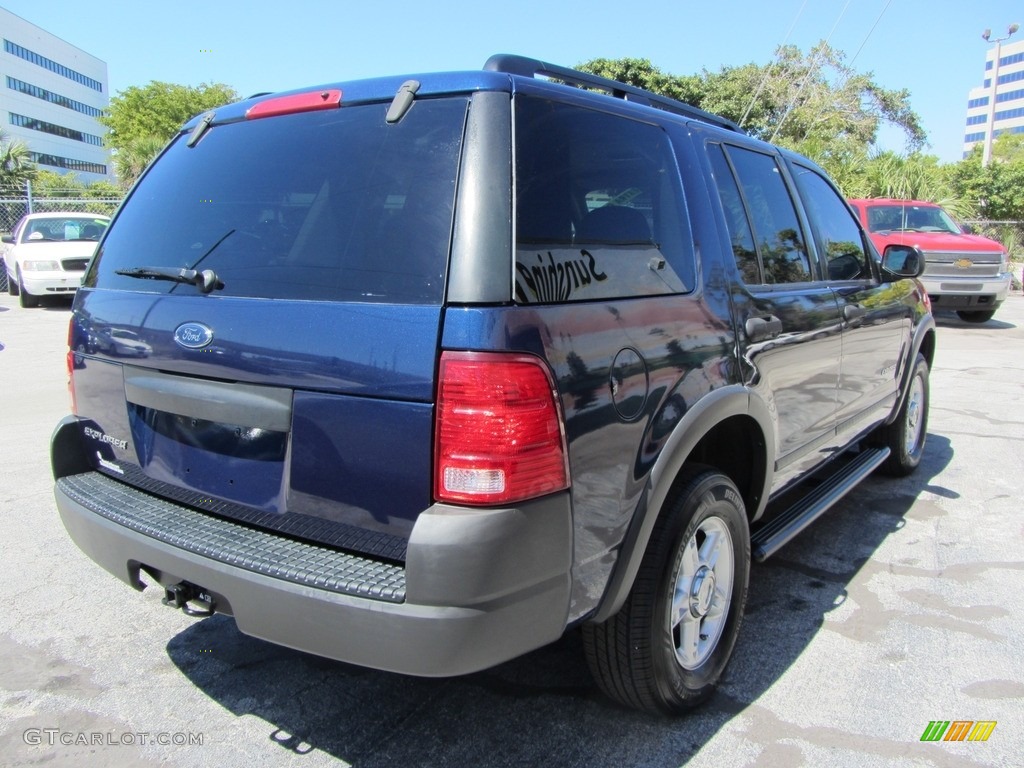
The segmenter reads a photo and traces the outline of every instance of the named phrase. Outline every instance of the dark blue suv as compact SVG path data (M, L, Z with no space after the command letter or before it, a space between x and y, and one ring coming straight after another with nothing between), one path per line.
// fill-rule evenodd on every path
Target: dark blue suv
M750 138L727 120L639 89L533 60L497 55L481 71L359 81L249 99L199 116L184 127L134 188L104 237L75 300L68 358L75 412L60 423L51 442L57 504L70 535L91 558L136 589L156 583L169 603L193 613L231 614L243 632L326 657L416 675L457 675L496 665L581 627L588 660L602 689L624 704L652 711L678 712L710 695L736 643L752 559L766 558L877 467L902 475L916 468L924 448L934 330L915 248L894 248L880 258L832 182L809 160ZM116 332L138 341L132 358L93 342ZM811 472L830 477L785 506Z

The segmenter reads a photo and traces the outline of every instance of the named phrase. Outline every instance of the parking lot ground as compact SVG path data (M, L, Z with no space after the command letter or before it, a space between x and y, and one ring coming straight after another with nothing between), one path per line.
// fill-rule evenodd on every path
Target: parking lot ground
M68 409L64 352L69 314L67 301L27 311L5 294L0 299L0 583L5 592L0 618L0 763L9 766L391 766L851 766L1016 766L1024 763L1024 437L1024 299L1017 293L984 325L968 325L951 316L939 318L938 351L931 378L932 409L925 458L918 473L901 481L873 476L766 564L752 568L750 598L741 636L721 691L699 711L674 720L627 712L603 698L587 675L578 634L486 672L449 680L422 680L356 668L274 646L239 634L230 617L193 618L162 606L156 589L136 593L88 561L68 539L55 510L48 461L49 432ZM986 723L987 741L921 741L933 721Z

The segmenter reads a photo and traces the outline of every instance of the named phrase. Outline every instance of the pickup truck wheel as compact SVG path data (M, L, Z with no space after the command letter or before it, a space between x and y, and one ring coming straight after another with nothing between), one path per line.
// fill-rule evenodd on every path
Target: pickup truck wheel
M890 476L901 477L911 474L920 464L926 440L929 405L929 367L923 355L918 354L911 375L906 396L897 418L892 424L882 427L877 434L877 442L889 448L891 452L889 457L881 467L882 471Z
M585 653L593 675L606 694L625 705L650 712L676 714L697 705L712 694L735 645L746 599L750 565L749 529L742 498L730 479L708 468L698 468L681 479L654 529L631 592L621 610L607 621L583 626Z
M994 316L995 312L994 310L988 311L977 311L961 310L956 313L962 321L970 323L984 323L990 320Z

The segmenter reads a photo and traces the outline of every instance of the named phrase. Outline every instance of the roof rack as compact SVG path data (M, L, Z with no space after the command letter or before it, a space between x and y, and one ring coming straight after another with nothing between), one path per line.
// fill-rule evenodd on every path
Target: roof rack
M741 133L745 133L739 125L730 120L677 100L654 93L635 86L573 69L522 56L507 54L497 54L490 57L482 69L533 78L539 76L553 78L574 86L602 91L614 97L646 105L698 120Z

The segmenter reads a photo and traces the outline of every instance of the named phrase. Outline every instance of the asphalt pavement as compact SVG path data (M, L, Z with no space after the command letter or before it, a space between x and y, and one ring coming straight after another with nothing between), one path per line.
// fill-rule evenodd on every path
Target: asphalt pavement
M48 459L49 433L69 408L64 359L70 305L65 301L26 311L7 295L0 296L0 586L0 764L7 766L335 766L694 766L851 766L1024 766L1024 479L1024 300L1018 292L984 325L966 325L952 316L939 318L937 358L931 375L931 416L924 460L917 474L901 480L871 477L770 561L752 568L750 598L738 645L721 690L705 707L673 720L623 710L602 697L586 671L578 634L488 671L449 680L425 680L367 670L309 656L241 635L229 617L192 618L161 605L158 590L135 592L94 565L70 542L55 510ZM988 739L921 741L933 722L950 723L942 734L973 732ZM967 732L959 723L987 724Z

